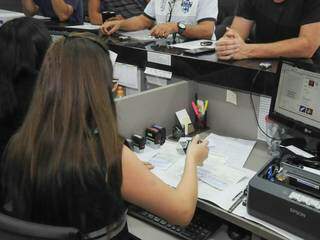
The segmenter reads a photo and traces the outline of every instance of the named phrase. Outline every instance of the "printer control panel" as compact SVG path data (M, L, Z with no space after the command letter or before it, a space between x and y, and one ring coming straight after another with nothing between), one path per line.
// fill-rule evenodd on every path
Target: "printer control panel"
M320 211L320 202L319 200L303 194L296 192L291 192L289 196L289 200L290 199L304 205L308 206L317 210Z

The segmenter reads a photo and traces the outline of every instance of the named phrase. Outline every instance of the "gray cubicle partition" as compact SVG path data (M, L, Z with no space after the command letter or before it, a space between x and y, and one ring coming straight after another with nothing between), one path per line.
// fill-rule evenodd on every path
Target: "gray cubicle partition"
M251 94L237 91L233 92L237 95L237 105L232 104L226 101L227 88L219 87L203 83L198 83L196 90L200 99L202 97L209 100L208 111L208 124L212 131L216 133L232 137L248 139L257 139L257 126L255 118L253 109L250 102L250 95ZM259 96L253 95L253 101L256 108L259 107Z
M181 81L170 85L146 91L119 99L116 100L116 104L118 117L119 130L121 135L125 137L129 137L133 134L143 134L145 129L155 123L159 124L167 128L169 134L176 121L175 116L175 112L185 108L190 112L191 100L194 93L193 81Z
M176 121L175 116L176 111L186 108L191 116L191 102L194 98L194 94L197 92L199 99L209 99L208 114L208 125L214 133L228 136L255 140L257 137L257 126L253 110L250 103L250 94L236 91L237 97L237 105L226 102L226 93L227 89L202 83L182 80L180 82L161 87L119 99L116 102L118 115L118 119L120 132L123 136L128 137L135 133L139 134L143 134L145 128L150 126L155 122L167 128L169 135ZM259 96L252 96L256 107L259 107Z

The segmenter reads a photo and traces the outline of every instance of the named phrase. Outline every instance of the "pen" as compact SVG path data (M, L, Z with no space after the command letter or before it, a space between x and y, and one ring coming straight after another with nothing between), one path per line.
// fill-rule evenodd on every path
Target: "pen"
M237 195L232 198L232 202L233 201L239 197L243 192L244 191L240 191Z

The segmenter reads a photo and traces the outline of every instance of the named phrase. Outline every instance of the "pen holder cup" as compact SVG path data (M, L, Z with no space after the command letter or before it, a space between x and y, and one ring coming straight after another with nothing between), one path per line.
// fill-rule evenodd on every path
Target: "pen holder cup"
M204 130L208 128L207 123L207 113L203 114L205 115L199 117L195 115L194 116L194 124L195 130L199 131L200 130Z

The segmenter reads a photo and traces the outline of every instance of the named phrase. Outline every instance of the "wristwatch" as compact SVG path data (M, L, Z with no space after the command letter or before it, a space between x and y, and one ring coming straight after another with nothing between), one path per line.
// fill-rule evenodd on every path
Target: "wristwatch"
M180 22L177 23L178 29L178 33L181 35L186 29L186 25L184 23Z

